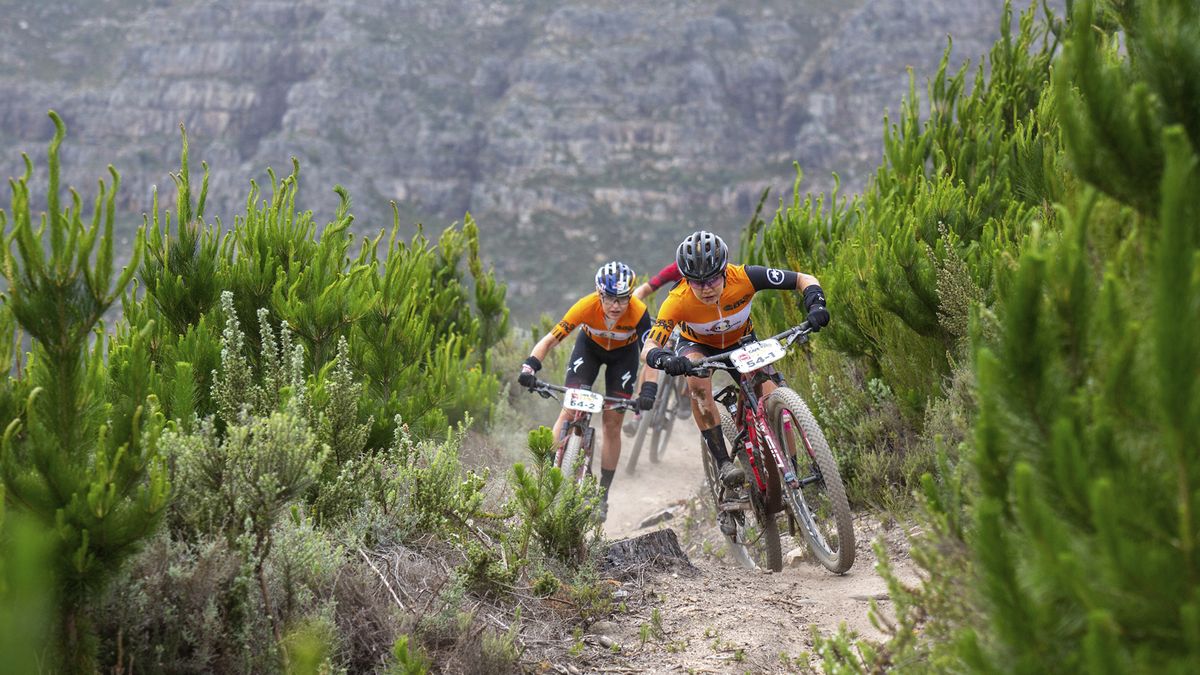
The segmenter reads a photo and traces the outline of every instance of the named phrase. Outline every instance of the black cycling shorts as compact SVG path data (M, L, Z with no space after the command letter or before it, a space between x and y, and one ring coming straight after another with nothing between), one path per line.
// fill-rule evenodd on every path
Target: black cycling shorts
M637 377L637 371L639 364L639 346L637 342L610 351L601 347L581 331L578 335L567 366L564 381L565 387L590 389L598 376L600 366L605 366L606 394L614 397L631 398Z

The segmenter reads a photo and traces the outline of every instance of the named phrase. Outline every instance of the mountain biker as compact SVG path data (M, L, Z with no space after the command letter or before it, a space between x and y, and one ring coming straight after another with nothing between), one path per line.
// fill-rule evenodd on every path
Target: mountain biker
M803 294L803 304L810 324L815 331L828 324L830 318L823 291L815 277L804 273L750 265L729 265L727 246L718 235L705 231L696 231L682 241L676 250L676 262L683 279L663 302L644 345L642 355L646 365L673 375L684 375L694 360L735 350L742 336L752 335L751 302L756 291L795 289ZM740 485L744 479L744 471L731 461L722 432L718 407L713 398L710 378L688 377L695 422L718 468L718 477L729 487ZM682 332L675 352L662 348L677 325ZM777 383L773 381L763 384L764 397L776 388ZM769 367L765 371L778 378Z
M561 321L536 344L522 366L518 381L524 387L532 386L547 354L568 336L577 325L581 328L567 366L564 387L590 389L597 376L601 365L605 366L606 394L613 397L631 398L636 382L640 385L637 403L642 410L652 409L657 390L657 382L646 382L644 372L638 377L640 343L650 328L651 319L645 304L632 296L635 275L632 269L622 262L614 261L601 266L595 276L596 291L581 298L567 312ZM603 410L603 440L601 462L601 499L597 516L602 523L606 518L608 493L619 461L621 449L621 410ZM556 439L560 441L571 410L563 408L555 424Z

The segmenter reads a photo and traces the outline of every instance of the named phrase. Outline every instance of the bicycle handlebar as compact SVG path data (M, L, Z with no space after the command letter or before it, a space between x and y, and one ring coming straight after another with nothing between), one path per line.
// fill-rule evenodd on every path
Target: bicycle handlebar
M550 383L538 379L533 386L527 387L528 391L539 394L544 398L555 398L557 401L562 399L553 392L564 393L570 389L563 386ZM632 411L638 411L636 399L630 399L614 397L604 395L605 409L626 409Z
M707 377L712 374L712 370L717 369L732 371L737 370L730 360L729 351L695 361L686 374L695 377ZM808 322L803 322L767 339L779 340L784 348L788 348L797 341L806 341L808 336L814 331Z

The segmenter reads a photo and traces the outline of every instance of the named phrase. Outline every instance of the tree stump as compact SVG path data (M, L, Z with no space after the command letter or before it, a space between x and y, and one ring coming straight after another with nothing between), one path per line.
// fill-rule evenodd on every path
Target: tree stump
M619 540L611 543L604 557L602 568L603 573L614 578L628 578L651 569L681 569L691 573L696 571L679 545L676 533L670 527L641 535L636 537Z

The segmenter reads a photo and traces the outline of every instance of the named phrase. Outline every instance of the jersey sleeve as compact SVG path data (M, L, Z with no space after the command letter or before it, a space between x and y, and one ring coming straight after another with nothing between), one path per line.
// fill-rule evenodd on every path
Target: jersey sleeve
M551 333L556 339L560 341L566 338L583 320L589 302L590 296L586 296L575 303L566 313L562 319L552 328Z
M794 271L783 270L755 265L746 265L744 269L747 277L756 291L765 289L778 290L783 289L796 290L798 282L798 273Z
M669 283L677 282L683 277L677 264L673 262L663 268L655 275L648 282L652 290L656 291L663 286Z
M674 314L677 303L674 296L668 296L660 308L657 317L652 324L646 339L652 340L661 346L666 345L678 321Z

